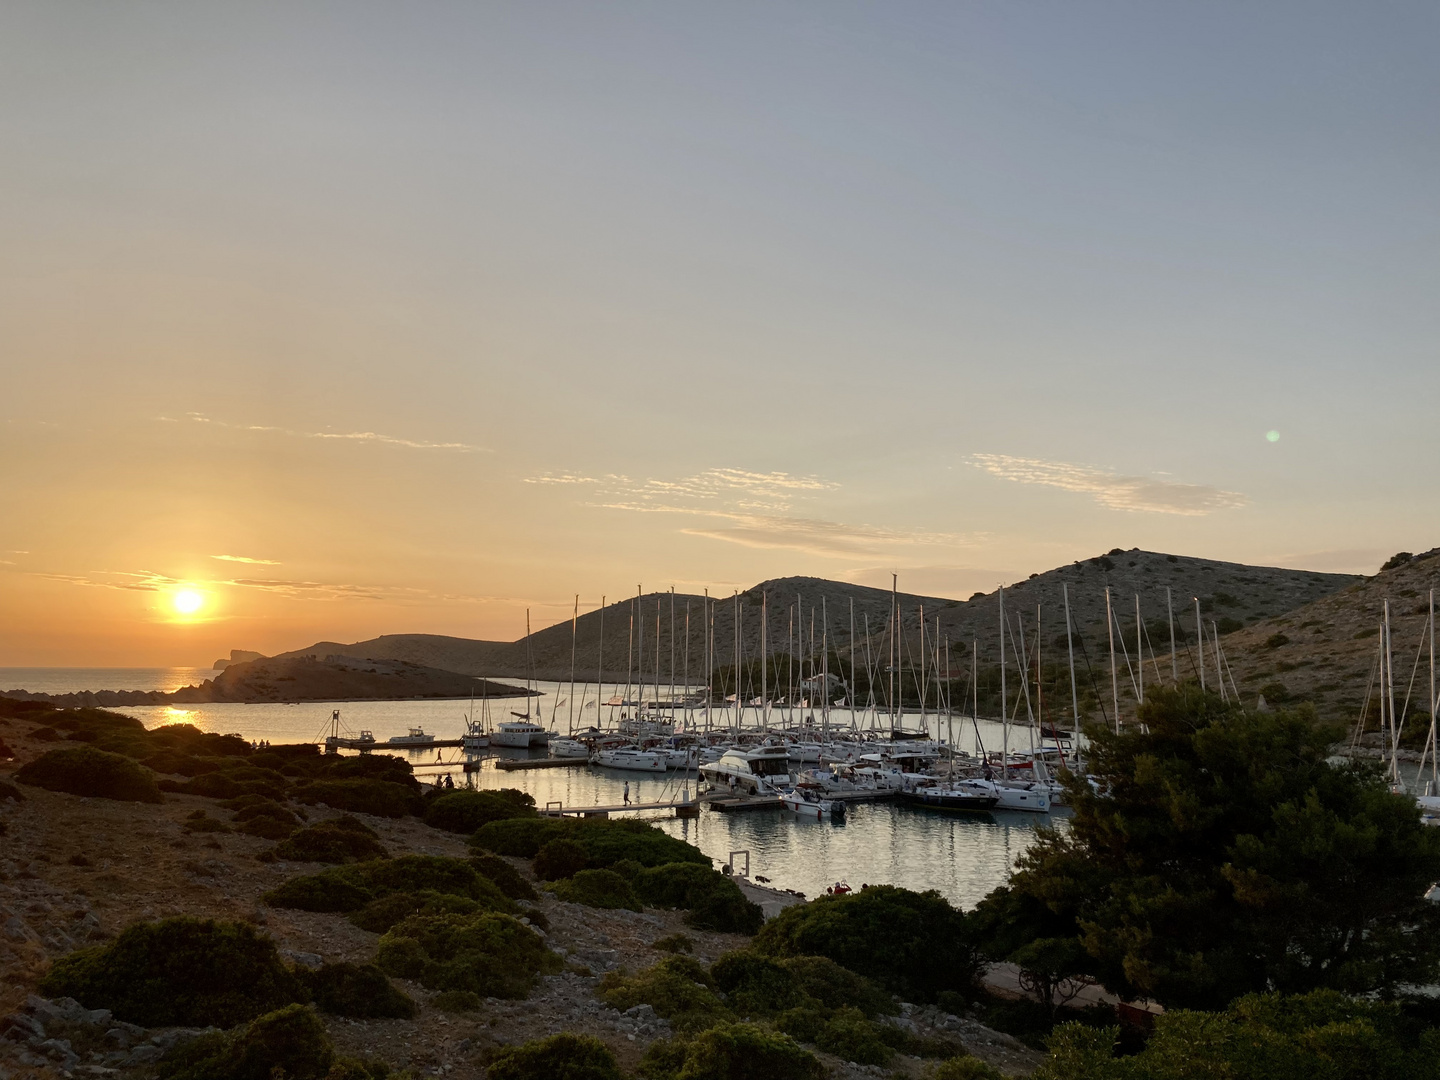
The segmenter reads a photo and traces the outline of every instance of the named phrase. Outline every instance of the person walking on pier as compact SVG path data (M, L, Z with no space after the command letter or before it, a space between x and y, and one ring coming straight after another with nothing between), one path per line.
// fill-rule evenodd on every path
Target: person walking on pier
M623 799L623 804L628 806L630 803L630 786L628 780L624 782Z

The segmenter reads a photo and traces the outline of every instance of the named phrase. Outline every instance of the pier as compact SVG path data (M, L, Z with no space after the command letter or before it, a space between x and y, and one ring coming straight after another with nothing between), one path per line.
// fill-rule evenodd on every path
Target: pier
M570 816L607 818L610 814L658 810L674 810L677 818L693 818L699 816L700 803L694 799L679 799L671 801L585 806L565 806L559 802L550 802L539 812L542 816L559 817Z
M589 758L540 758L532 759L510 758L495 758L495 768L504 771L557 768L589 765Z

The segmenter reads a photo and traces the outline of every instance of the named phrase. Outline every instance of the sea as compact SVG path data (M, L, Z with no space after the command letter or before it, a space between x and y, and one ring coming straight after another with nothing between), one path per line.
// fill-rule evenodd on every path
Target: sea
M919 891L935 890L953 903L968 909L1001 884L1044 826L1065 827L1067 811L1058 807L1051 813L995 812L985 815L949 815L885 802L851 804L843 821L806 821L781 809L731 813L703 812L698 819L682 820L656 813L655 825L695 845L712 858L813 898L835 885L892 884ZM178 723L271 743L319 741L337 725L341 733L370 730L380 742L418 727L440 739L459 738L470 715L496 722L527 711L526 698L471 702L463 699L120 707L114 710L136 717L149 728ZM424 783L449 775L458 787L523 789L541 806L555 802L568 806L620 804L627 781L633 802L661 802L695 786L695 775L626 773L589 765L562 768L503 771L493 766L498 756L545 757L543 751L491 750L479 756L479 772L463 772L464 752L450 749L396 751L412 763ZM216 670L193 668L0 668L0 688L56 693L90 690L173 690L217 676ZM563 733L592 725L607 726L615 688L541 682L527 709L553 731ZM952 743L964 750L999 749L1006 734L1000 723L923 716L917 711L902 717L903 726ZM829 713L832 728L870 727L874 716L838 707ZM712 707L711 725L720 730L732 724L733 713ZM1030 746L1024 729L1010 728L1011 746ZM704 729L703 708L691 713L691 724ZM772 714L772 726L788 726L789 716ZM754 724L757 710L749 709L745 723Z

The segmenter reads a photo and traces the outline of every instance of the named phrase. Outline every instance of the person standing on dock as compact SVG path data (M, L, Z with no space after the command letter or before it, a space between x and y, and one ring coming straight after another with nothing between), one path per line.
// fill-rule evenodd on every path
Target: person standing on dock
M630 786L628 780L624 782L623 799L623 804L628 806L630 803Z

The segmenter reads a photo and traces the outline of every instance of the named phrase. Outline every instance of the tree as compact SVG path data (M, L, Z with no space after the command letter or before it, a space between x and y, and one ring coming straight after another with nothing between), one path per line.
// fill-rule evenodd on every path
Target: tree
M1036 939L1070 938L1084 945L1082 968L1119 994L1155 997L1169 1006L1222 1009L1231 999L1250 992L1304 993L1319 988L1392 994L1398 986L1431 980L1440 968L1440 912L1422 896L1440 874L1440 833L1422 827L1414 800L1390 793L1373 766L1329 762L1329 746L1339 736L1305 711L1253 714L1189 687L1155 692L1141 709L1142 728L1091 733L1089 781L1071 776L1066 782L1075 813L1068 830L1044 830L1007 885L981 903L974 924L990 955L1007 958Z

